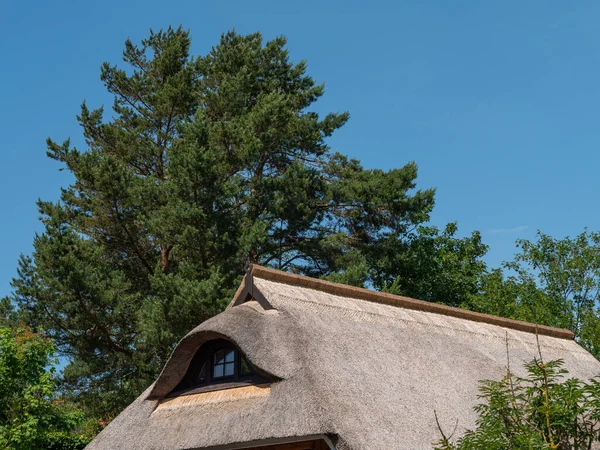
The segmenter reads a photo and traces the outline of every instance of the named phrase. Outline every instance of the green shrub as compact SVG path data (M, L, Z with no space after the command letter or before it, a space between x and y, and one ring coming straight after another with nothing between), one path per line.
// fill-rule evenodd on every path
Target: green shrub
M21 327L14 329L0 327L0 448L10 450L78 450L84 448L95 430L93 422L86 421L84 415L71 404L60 399L57 393L57 381L53 364L54 345L51 340L32 332L29 328Z
M475 409L479 416L475 429L469 430L461 437L455 440L440 428L441 438L435 445L435 450L472 450L476 449L497 450L575 450L592 449L595 442L600 442L600 380L595 378L586 382L575 378L567 378L568 371L564 369L563 360L544 362L541 356L524 365L528 375L523 378L517 376L508 369L505 377L501 381L486 380L481 382L479 398L483 400Z

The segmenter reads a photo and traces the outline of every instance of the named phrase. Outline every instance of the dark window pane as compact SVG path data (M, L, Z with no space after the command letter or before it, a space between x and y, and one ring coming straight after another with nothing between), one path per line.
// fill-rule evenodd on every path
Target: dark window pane
M224 360L224 350L220 350L216 352L215 351L214 359L214 363L215 365L219 364L223 364Z
M206 380L206 366L207 366L206 362L202 364L202 366L195 379L194 382L200 384L200 383L204 383Z
M249 375L253 373L254 371L251 365L247 360L246 358L242 356L241 359L240 375Z
M231 381L249 381L253 377L258 375L249 360L231 343L223 339L219 339L201 346L196 352L190 363L187 371L184 377L175 389L175 391L183 391L195 387L203 388L208 387L212 384L219 384Z

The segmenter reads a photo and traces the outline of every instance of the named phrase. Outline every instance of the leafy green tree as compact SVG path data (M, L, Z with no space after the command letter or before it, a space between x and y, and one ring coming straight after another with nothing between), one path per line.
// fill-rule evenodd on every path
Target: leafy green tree
M87 143L85 151L48 140L48 154L72 173L75 182L63 190L59 203L38 202L45 231L34 239L34 254L22 257L10 302L18 306L19 316L34 328L46 330L70 362L64 370L67 387L86 408L99 415L117 412L154 379L177 341L193 327L220 311L231 297L250 262L319 277L339 278L354 283L457 304L477 287L475 273L483 267L479 259L485 252L478 235L462 240L456 237L453 225L440 234L435 228L416 229L427 221L434 204L434 189L416 190L417 165L413 163L389 171L364 169L359 162L331 151L325 140L348 120L348 113L317 114L309 107L324 94L324 87L306 74L306 62L291 63L283 36L264 43L260 34L241 35L228 31L207 55L191 57L189 32L171 28L153 33L138 46L127 40L123 56L127 68L103 64L100 77L114 101L112 114L106 120L102 108L91 110L84 102L78 119Z
M54 347L50 340L35 334L30 329L22 327L14 329L3 326L0 330L0 447L9 450L70 450L83 449L90 439L90 433L93 429L86 429L84 425L88 426L82 413L56 396L58 382L52 368L48 369L49 365L55 362L52 358Z
M481 280L486 272L486 266L482 259L489 247L482 242L480 232L473 232L470 236L463 238L457 237L458 228L456 223L450 223L442 230L434 226L418 226L416 231L401 237L390 238L371 247L367 247L360 251L350 251L342 256L344 270L324 276L328 280L341 283L362 286L369 284L382 291L455 306L468 307L470 298L479 293Z
M525 365L527 377L518 377L508 369L505 377L501 381L489 380L482 381L480 389L480 398L484 401L475 408L479 416L476 429L466 431L464 435L457 439L441 430L441 438L434 448L439 450L590 450L600 439L600 380L595 378L585 382L575 378L566 378L568 371L564 369L562 360L544 362L541 356Z
M468 299L479 292L481 280L486 272L486 266L482 259L489 247L482 242L480 233L476 231L466 238L457 238L458 227L456 223L450 223L441 231L436 227L419 227L417 232L408 237L404 245L405 251L397 251L404 246L399 242L387 248L388 254L386 259L381 258L382 265L377 265L372 268L376 273L374 277L382 288L390 293L399 294L458 307L468 306Z
M536 241L520 240L516 243L520 249L513 262L504 264L504 271L500 269L491 272L484 277L480 293L472 297L470 306L474 309L492 314L551 326L568 328L574 332L579 343L597 357L600 357L600 314L598 301L600 300L600 233L585 231L574 238L557 239L538 231Z

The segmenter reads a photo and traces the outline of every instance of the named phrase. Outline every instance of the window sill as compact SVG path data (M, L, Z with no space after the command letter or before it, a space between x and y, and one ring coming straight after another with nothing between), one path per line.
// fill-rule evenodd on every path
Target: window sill
M262 384L272 381L264 377L255 375L241 380L240 379L232 381L223 380L223 382L213 383L194 387L182 390L172 392L166 396L168 398L215 391L223 390L247 386Z

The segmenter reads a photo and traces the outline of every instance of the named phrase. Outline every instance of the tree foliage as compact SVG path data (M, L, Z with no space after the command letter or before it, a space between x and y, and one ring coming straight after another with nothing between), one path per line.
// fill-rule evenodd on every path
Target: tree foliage
M600 300L600 233L586 230L574 238L557 239L538 231L535 241L521 240L516 242L520 251L513 261L505 264L503 269L493 270L483 278L481 292L472 298L470 306L474 309L491 314L557 327L567 328L573 331L579 343L597 357L600 357L600 314L598 301Z
M55 362L52 358L54 347L50 340L34 333L30 329L23 327L13 329L4 326L0 330L0 447L9 450L70 450L83 449L90 439L93 428L89 428L82 413L67 402L57 397L58 382L53 369L48 366Z
M490 271L482 277L480 291L470 299L469 307L490 314L557 327L567 328L573 331L578 342L596 356L600 357L600 314L598 302L600 298L600 233L586 230L574 238L557 239L538 231L535 241L517 240L519 250L513 261L504 264L502 268ZM476 429L467 431L460 439L454 441L444 434L437 448L446 450L489 449L551 449L570 450L589 449L600 442L600 381L595 378L587 382L567 377L561 360L545 363L541 356L526 365L528 377L520 378L509 371L501 381L482 381L480 397L484 402L475 409L480 414Z
M586 382L575 378L566 378L568 371L564 369L562 360L544 362L541 355L525 365L527 376L519 377L512 373L509 367L504 378L500 381L490 380L482 381L479 398L484 401L475 408L479 416L476 429L466 431L463 436L455 440L440 429L442 437L435 447L439 450L588 450L600 441L600 380L595 378Z
M436 226L422 226L413 234L407 238L405 251L397 251L402 247L400 243L389 248L389 257L383 261L385 266L376 266L370 269L376 271L380 286L387 292L445 304L458 307L468 307L468 299L480 292L482 276L486 273L486 266L482 259L489 247L482 242L480 233L476 231L464 238L457 238L458 227L456 223L449 223L441 232Z
M111 115L83 104L78 118L87 144L85 150L48 140L48 155L74 176L73 184L63 189L59 202L38 201L45 232L35 237L33 254L21 258L11 301L4 300L3 311L16 304L19 318L52 337L69 362L64 371L66 386L81 404L100 416L117 412L154 379L177 341L187 332L225 307L250 262L319 277L330 278L459 305L477 288L477 272L485 269L480 260L486 249L477 233L465 239L457 238L454 224L444 231L423 227L434 205L434 189L416 190L417 165L413 163L387 171L363 168L360 162L330 150L325 140L348 120L348 113L317 114L311 107L325 92L306 72L306 62L291 62L283 36L264 43L260 33L244 35L228 31L206 55L191 56L189 32L170 28L152 33L138 45L127 40L123 54L125 68L104 63L100 78L114 99Z

